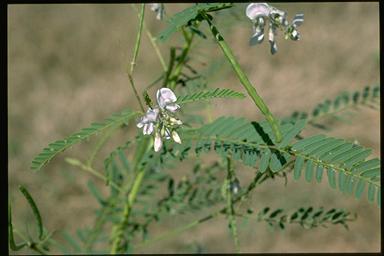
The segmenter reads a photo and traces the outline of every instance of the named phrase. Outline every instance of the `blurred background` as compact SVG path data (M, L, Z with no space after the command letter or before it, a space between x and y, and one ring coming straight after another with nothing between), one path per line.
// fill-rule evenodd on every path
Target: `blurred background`
M126 108L139 109L126 75L135 40L138 22L137 15L129 4L77 5L20 5L8 5L8 176L10 200L13 204L14 225L21 230L33 225L34 219L29 207L16 187L21 184L27 187L39 206L45 226L50 230L66 231L75 235L76 229L92 225L98 204L85 185L93 177L65 163L64 158L70 156L85 159L94 140L77 145L60 155L39 173L30 171L30 162L48 143L63 138L95 121L101 121L112 113ZM364 86L379 83L379 3L355 3L274 3L275 7L287 11L289 20L299 11L305 14L305 22L299 29L303 38L297 42L286 40L279 34L277 55L270 55L268 41L254 48L247 45L252 31L251 22L244 16L245 4L237 4L231 11L225 10L218 14L216 21L245 71L274 114L279 117L289 116L294 110L308 111L327 98L332 99L342 91L362 90ZM319 184L293 181L290 177L287 186L280 180L267 182L253 193L252 206L256 209L266 206L292 209L302 206L345 208L358 214L358 219L350 224L350 232L339 226L306 230L297 225L289 225L285 231L270 231L265 223L254 222L239 228L240 245L242 252L376 252L380 250L380 209L364 200L357 200L329 187L326 180ZM197 248L202 252L234 252L225 217L221 217L194 228L175 238L140 249L139 253L179 253L196 252ZM212 67L208 79L210 87L223 87L243 91L238 80L222 57L221 52L207 32L208 39L197 39L192 51L196 69L203 72ZM356 139L361 145L372 148L375 156L380 157L379 111L366 108L354 110L349 123L335 122L328 134L352 140ZM144 33L134 77L140 91L158 77L163 70L147 37ZM236 115L256 120L262 117L250 99L215 101L210 106L212 118L222 115ZM156 224L151 231L155 235L205 215L198 212L191 216L170 217L160 224ZM96 166L102 167L103 157L127 139L127 132L121 132L112 137L101 154ZM147 6L145 20L150 31L156 35L167 26L165 21L157 21L154 14ZM167 63L170 46L182 46L182 40L178 34L159 46ZM168 17L184 8L189 4L165 4ZM243 179L251 178L254 171L239 164L236 170ZM323 132L309 127L304 135ZM100 188L105 189L104 182L93 180ZM172 171L185 173L192 168ZM157 88L152 88L152 96Z

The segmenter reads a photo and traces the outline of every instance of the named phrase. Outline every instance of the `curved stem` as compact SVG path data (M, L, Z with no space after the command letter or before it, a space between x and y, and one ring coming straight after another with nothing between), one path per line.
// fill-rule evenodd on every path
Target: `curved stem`
M94 169L92 167L82 163L80 160L72 158L66 158L65 161L70 164L74 166L80 167L81 169L90 173L96 177L106 182L108 181L107 177L106 177L102 174ZM109 179L109 184L116 189L121 192L122 192L122 190L117 184L110 180Z
M279 124L272 114L269 109L250 82L248 78L241 68L230 48L225 41L223 37L207 15L202 11L202 15L209 25L209 27L214 37L237 75L240 81L256 105L263 114L271 126L275 136L277 143L281 141L282 137L280 129Z

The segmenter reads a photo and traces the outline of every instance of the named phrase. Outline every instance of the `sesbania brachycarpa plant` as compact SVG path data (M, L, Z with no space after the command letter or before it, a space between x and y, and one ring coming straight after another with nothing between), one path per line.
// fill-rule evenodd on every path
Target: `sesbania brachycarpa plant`
M249 200L250 196L257 197L255 190L267 181L281 177L310 182L314 180L319 183L325 178L331 188L336 188L346 195L353 195L358 199L366 198L380 206L380 159L371 157L372 150L354 142L321 134L305 137L300 133L308 126L319 127L318 120L325 116L336 116L345 109L357 106L377 107L379 103L379 86L369 86L360 92L345 92L333 100L326 100L309 113L295 112L290 117L276 118L247 76L215 22L215 13L224 12L235 5L228 3L196 3L168 18L167 4L141 4L140 10L132 6L138 14L139 25L128 75L133 94L138 102L138 109L126 109L67 137L52 143L33 159L31 169L39 171L60 153L74 145L94 137L99 140L85 161L75 158L66 158L66 162L104 181L111 191L109 197L103 197L95 184L90 179L88 188L100 204L93 226L78 231L79 241L67 234L65 236L77 251L71 251L56 242L53 234L44 229L38 208L25 187L20 188L33 209L39 233L39 238L27 238L13 227L9 205L9 241L11 250L19 250L25 246L41 254L48 253L51 247L61 248L64 253L130 253L149 244L178 235L219 216L225 216L228 221L228 229L233 239L235 251L241 252L238 219L255 219L266 223L273 228L284 229L288 225L298 224L307 229L339 224L345 228L357 216L345 209L305 206L292 209L272 209L268 206L258 209L238 207ZM249 44L255 46L262 43L267 33L271 54L285 54L277 51L276 39L280 32L282 37L296 41L302 39L297 27L304 24L304 14L296 13L290 23L286 12L266 3L249 3L244 10L244 18L249 20L249 26L252 31ZM192 42L209 38L208 31L239 79L238 90L222 88L210 88L201 75L191 79L184 70L190 70L194 75L199 73L190 65ZM209 101L221 98L241 99L249 97L264 117L258 120L248 120L239 116L227 116L215 117L213 121L205 122L201 115L191 113L188 105L196 105L201 108ZM137 87L133 75L142 40L146 33L163 67L162 76L144 89ZM150 228L166 216L203 210L211 211L208 215L157 236L151 236ZM95 166L94 160L113 133L128 126L137 131L136 136L126 138L126 142L104 156L104 166ZM199 160L191 167L183 167L187 173L182 179L176 180L170 168L187 159L194 159L204 154L209 154L217 156L213 164L203 165ZM171 47L167 65L158 45L174 35L180 35L185 43L182 47ZM155 16L158 22L167 22L167 28L155 38L145 25L145 16ZM255 174L248 183L240 184L237 174L237 165L245 165L254 169ZM150 87L156 87L156 95L149 93ZM23 241L17 245L14 233ZM96 249L95 243L101 243L105 247ZM296 42L289 47L300 47L300 42Z

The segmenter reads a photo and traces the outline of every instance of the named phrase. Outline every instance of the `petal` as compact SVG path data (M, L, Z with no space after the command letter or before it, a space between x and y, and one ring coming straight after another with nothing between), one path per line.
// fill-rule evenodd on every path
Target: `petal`
M173 139L176 143L181 144L181 140L177 132L176 131L172 131L172 137Z
M153 109L149 108L146 113L145 117L146 117L147 122L155 122L157 119L159 113L159 109L155 108Z
M162 146L162 141L159 133L156 133L155 139L154 142L154 148L155 152L158 152Z
M251 36L249 44L252 45L258 44L262 43L262 42L264 38L264 29L261 31L257 31L256 33Z
M277 45L275 41L271 42L270 40L270 48L271 54L275 54L277 51L278 50Z
M304 20L304 14L296 14L294 18L293 17L292 25L295 27L302 25Z
M261 44L264 38L264 28L265 24L264 19L263 17L259 17L256 21L253 28L254 32L250 39L250 45Z
M151 5L151 10L157 12L158 9L161 8L161 4L159 3L154 3L149 5Z
M147 123L149 124L145 124L144 127L143 132L145 135L149 135L153 132L154 128L154 124L152 123Z
M271 8L267 3L252 3L248 5L246 9L246 15L249 19L254 20L260 16L265 17L269 16L269 15Z
M271 23L270 22L269 35L269 41L270 45L271 53L274 54L277 52L277 45L275 40L276 30L276 26Z
M181 107L179 105L174 103L169 103L171 104L167 104L165 107L165 109L170 110L168 111L174 112Z
M144 125L145 124L141 121L139 121L136 126L139 128L142 128Z
M177 98L171 89L167 88L162 88L158 90L156 96L158 104L160 107L161 108L165 108L166 105L173 102L176 102Z

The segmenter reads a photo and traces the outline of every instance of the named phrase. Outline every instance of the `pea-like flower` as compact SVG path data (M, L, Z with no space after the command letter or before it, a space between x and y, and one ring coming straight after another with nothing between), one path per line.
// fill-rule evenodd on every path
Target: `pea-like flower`
M250 45L261 44L264 38L264 29L267 18L269 21L269 25L268 38L271 48L271 53L274 54L277 52L277 46L275 38L277 34L277 29L279 28L283 30L285 34L285 39L298 40L300 39L300 35L298 31L297 32L297 27L303 23L304 19L304 14L296 14L291 24L290 25L286 19L287 13L265 3L252 3L247 6L246 11L246 15L253 23L253 33L250 40Z
M145 115L138 120L137 127L139 128L143 128L143 135L151 135L154 131L154 149L157 153L161 149L163 142L162 143L164 137L167 140L171 138L177 143L181 144L181 139L176 130L183 123L173 115L181 107L175 103L177 101L177 97L171 89L167 88L162 88L157 91L156 96L158 106L153 107L148 109Z
M155 12L156 12L156 17L158 20L162 20L164 16L165 13L164 4L160 3L154 3L149 5L151 5L151 10Z

